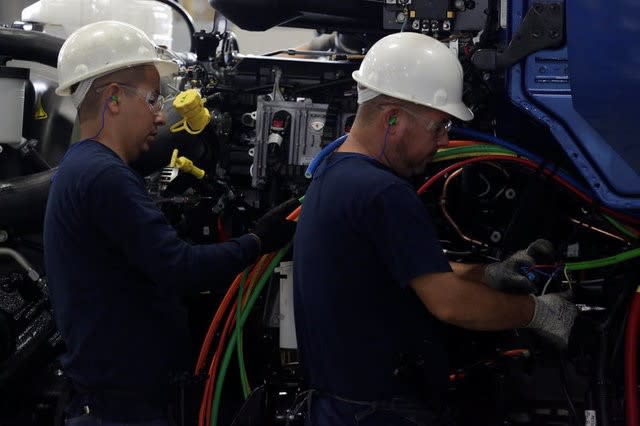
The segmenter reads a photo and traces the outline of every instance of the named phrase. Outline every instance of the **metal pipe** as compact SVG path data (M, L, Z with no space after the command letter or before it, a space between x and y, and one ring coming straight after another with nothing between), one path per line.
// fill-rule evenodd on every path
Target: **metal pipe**
M0 255L5 255L11 257L21 266L25 269L28 275L31 280L37 283L39 281L40 277L37 271L33 269L26 259L16 251L10 248L0 247Z

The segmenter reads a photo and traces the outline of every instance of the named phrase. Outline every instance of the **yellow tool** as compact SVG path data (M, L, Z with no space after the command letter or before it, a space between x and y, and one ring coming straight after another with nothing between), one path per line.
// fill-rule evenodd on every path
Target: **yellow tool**
M183 119L171 126L170 131L174 133L184 130L189 133L195 135L201 133L212 118L208 109L204 107L205 100L201 98L200 93L195 89L189 89L178 94L173 101L173 106L183 118Z
M192 161L184 156L178 157L178 149L174 149L172 153L171 160L169 166L173 168L177 168L183 172L189 173L198 179L202 179L205 175L205 171L201 169L194 165Z

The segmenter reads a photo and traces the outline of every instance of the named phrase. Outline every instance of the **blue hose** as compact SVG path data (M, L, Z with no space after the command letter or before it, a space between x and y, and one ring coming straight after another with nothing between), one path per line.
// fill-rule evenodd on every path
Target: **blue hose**
M313 159L309 165L305 172L305 177L309 179L312 178L315 171L321 162L330 154L336 149L343 144L348 135L345 134L332 142L321 150Z

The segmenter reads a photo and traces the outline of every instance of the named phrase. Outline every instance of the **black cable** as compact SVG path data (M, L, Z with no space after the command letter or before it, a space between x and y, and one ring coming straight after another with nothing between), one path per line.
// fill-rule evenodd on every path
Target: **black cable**
M600 338L598 358L595 377L596 381L595 385L597 393L596 403L598 411L597 416L597 421L599 426L610 426L609 415L610 397L609 392L608 355L608 347L609 341L607 328L601 332Z
M567 370L567 364L564 356L561 352L559 355L560 365L560 375L561 387L564 395L567 401L568 406L570 413L572 417L572 424L578 425L582 420L578 418L578 414L568 389Z
M314 85L296 89L292 92L295 94L301 93L307 91L319 89L323 89L342 84L352 84L354 80L350 77L327 82Z
M14 59L32 61L53 67L57 67L57 62L58 54L65 40L54 36L36 31L29 31L18 29L0 28L0 50L3 56L8 56Z
M184 20L187 25L190 32L190 52L195 53L195 48L193 35L196 33L195 27L193 19L187 10L182 7L177 1L167 0L155 0L169 6L177 12Z
M271 318L267 318L267 314L269 310L269 307L272 289L272 285L273 281L271 277L270 276L267 286L267 291L265 297L265 303L263 309L262 318L262 322L265 327L268 327L271 320Z
M498 0L489 0L488 5L486 12L487 16L484 29L480 36L478 44L476 45L476 49L483 48L495 41L495 36L497 32L498 16Z
M625 312L619 327L616 339L614 344L612 353L610 359L610 368L613 369L615 365L614 365L619 354L624 340L626 328L625 326L627 322L629 312L629 308Z

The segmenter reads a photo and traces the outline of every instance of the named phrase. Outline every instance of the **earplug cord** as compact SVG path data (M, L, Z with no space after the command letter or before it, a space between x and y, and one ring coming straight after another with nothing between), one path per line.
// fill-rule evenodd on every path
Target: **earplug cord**
M105 102L105 103L101 116L101 126L97 133L94 136L89 139L92 139L97 140L97 139L103 130L104 129L105 121L105 116L106 110L108 106L108 102ZM117 102L117 97L112 96L112 100L116 102Z

